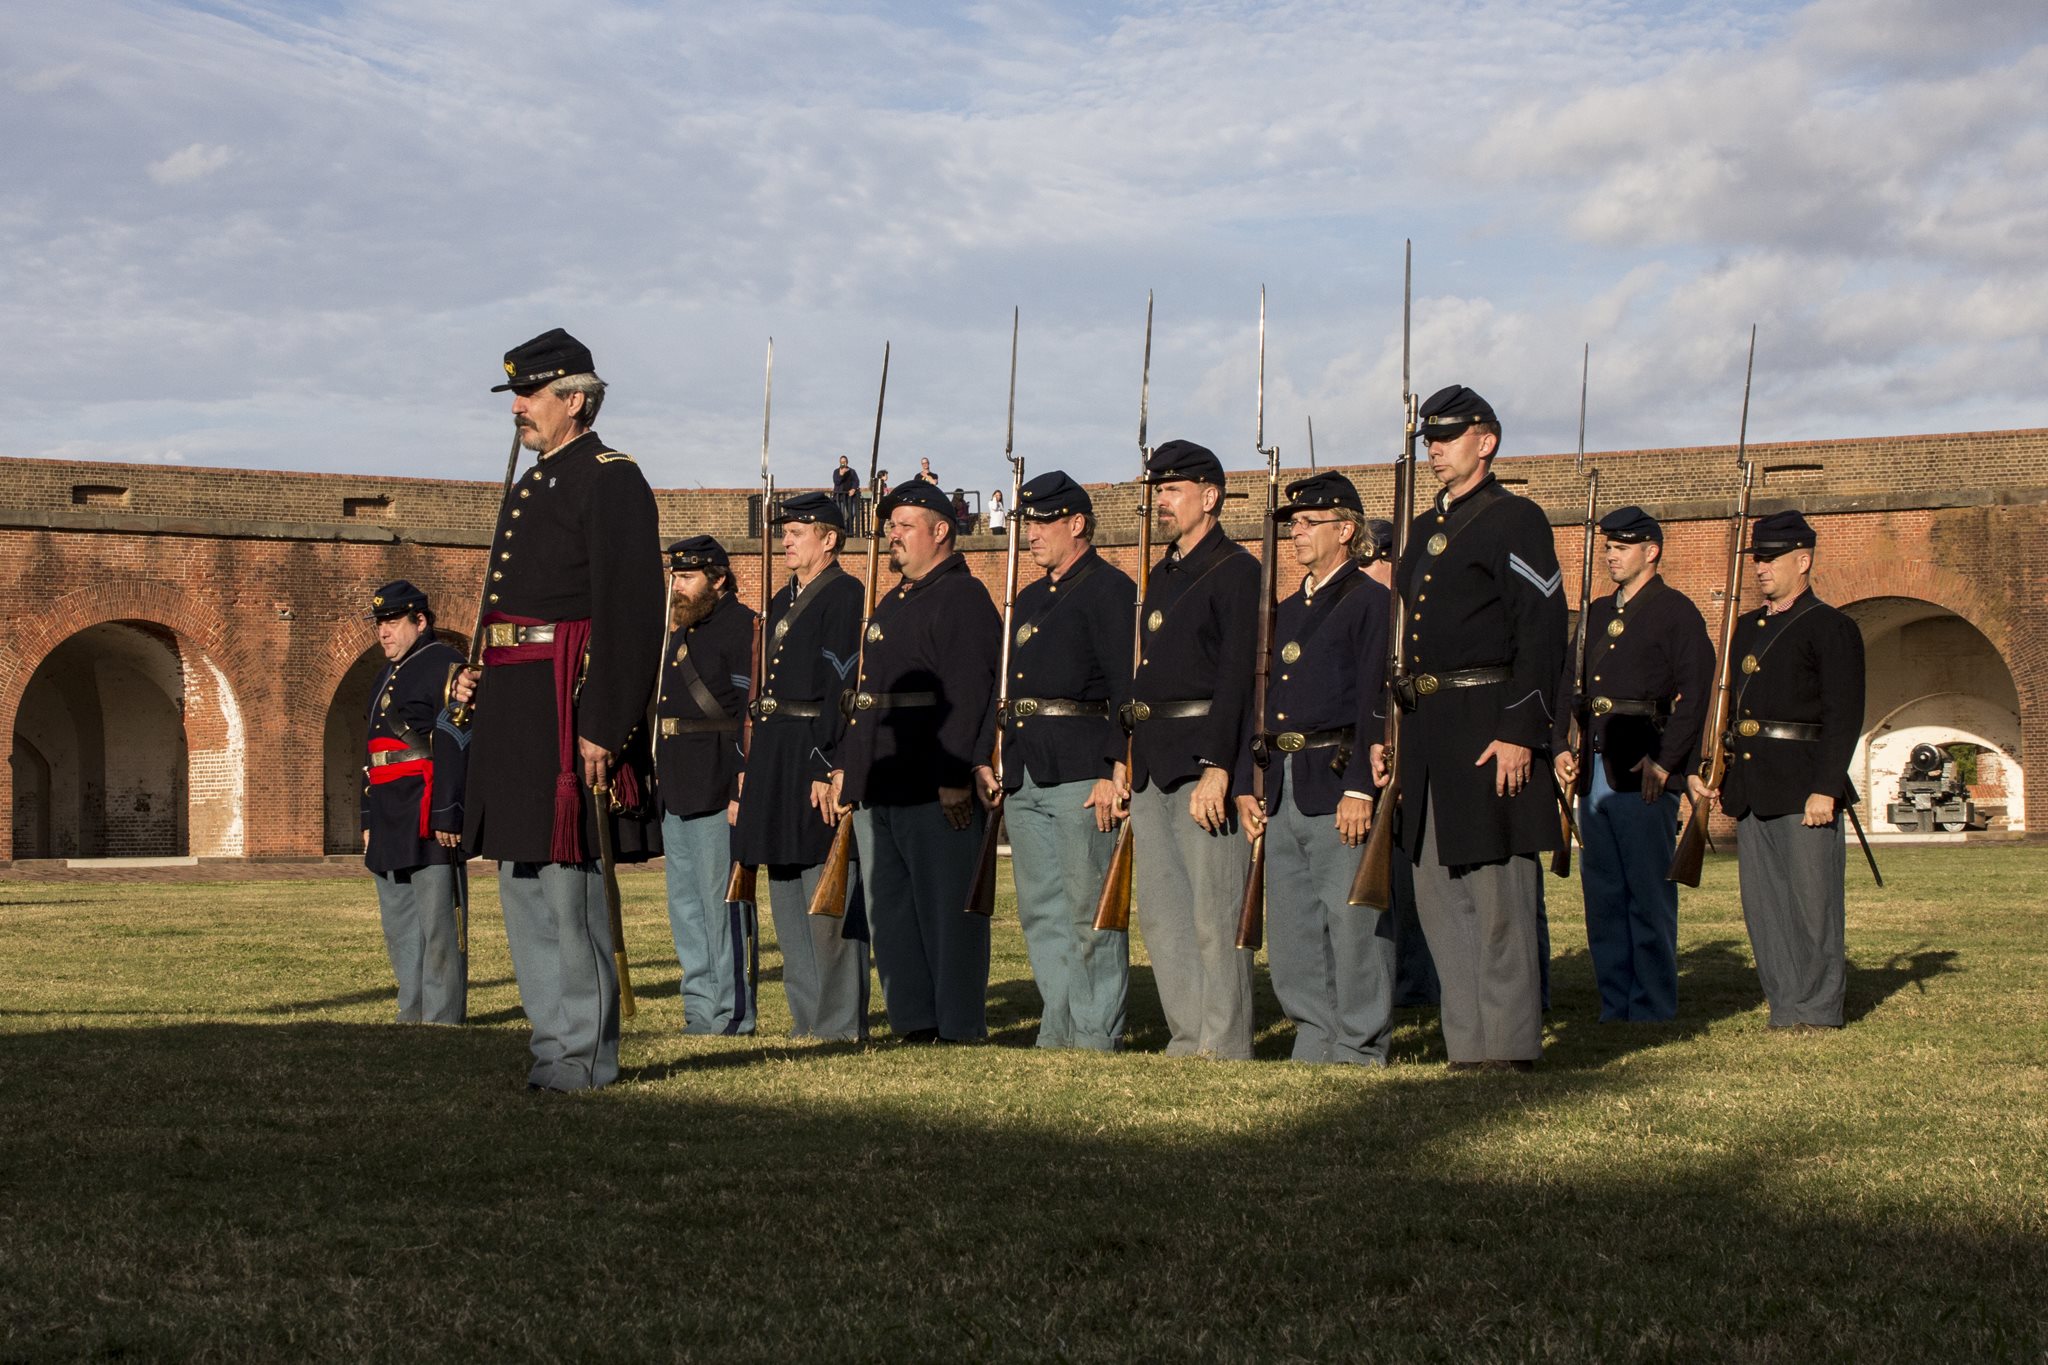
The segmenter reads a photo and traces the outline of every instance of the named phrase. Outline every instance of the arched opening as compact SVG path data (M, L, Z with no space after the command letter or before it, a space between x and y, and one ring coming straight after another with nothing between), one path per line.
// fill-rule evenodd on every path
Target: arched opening
M372 642L349 667L338 684L327 711L323 739L323 835L325 851L330 854L361 853L360 801L367 744L369 700L386 661L380 647ZM436 636L460 651L466 649L466 640L459 633L437 629Z
M176 634L152 622L118 621L91 626L64 640L43 659L30 679L16 714L13 741L15 789L13 832L15 857L240 856L244 850L245 735L239 708L222 670Z
M1992 829L2025 829L2019 698L2010 668L1991 641L1966 619L1941 606L1919 599L1886 597L1862 600L1843 608L1858 623L1866 649L1866 696L1864 735L1850 769L1881 829L1896 828L1884 813L1899 794L1914 748L1924 744L1943 751L1962 745L1978 755L1968 792L1984 825Z

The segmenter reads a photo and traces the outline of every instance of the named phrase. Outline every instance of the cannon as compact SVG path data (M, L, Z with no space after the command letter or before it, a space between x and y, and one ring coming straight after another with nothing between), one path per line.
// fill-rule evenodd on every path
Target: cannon
M1985 828L1985 823L1969 796L1968 788L1958 779L1954 760L1934 744L1920 743L1913 748L1901 777L1897 798L1887 806L1889 822L1903 829L1929 833L1937 828L1949 832Z

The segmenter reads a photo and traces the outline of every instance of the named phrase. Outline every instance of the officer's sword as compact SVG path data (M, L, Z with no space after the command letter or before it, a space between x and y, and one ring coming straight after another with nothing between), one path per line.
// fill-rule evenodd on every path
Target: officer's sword
M1874 857L1873 851L1867 839L1853 802L1847 802L1845 806L1849 821L1868 863L1877 887L1882 889L1884 884Z
M592 811L597 833L599 860L607 906L620 999L620 1015L622 1019L635 1017L636 1009L627 954L623 939L621 895L617 877L615 848L611 824L611 786L608 778L602 776L591 788Z

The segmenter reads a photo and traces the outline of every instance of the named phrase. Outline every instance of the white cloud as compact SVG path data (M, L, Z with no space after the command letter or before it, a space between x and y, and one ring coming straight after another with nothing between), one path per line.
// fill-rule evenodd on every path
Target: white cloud
M160 185L177 185L204 178L224 168L234 156L227 146L194 143L148 165L149 176Z

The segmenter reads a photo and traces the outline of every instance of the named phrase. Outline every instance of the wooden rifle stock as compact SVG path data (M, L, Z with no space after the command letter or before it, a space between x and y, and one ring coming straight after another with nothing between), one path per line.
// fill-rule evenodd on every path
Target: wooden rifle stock
M850 809L840 813L823 871L807 911L811 915L843 919L846 912L851 860L854 850L853 816ZM865 599L861 635L857 656L854 689L856 694L864 682L865 649L878 598L877 584L880 567L879 547L882 534L878 499L869 537L864 593ZM875 423L867 488L873 493L878 472L879 446L886 395L890 348L886 341Z
M1391 778L1382 794L1381 809L1377 812L1347 898L1348 904L1386 911L1392 906L1392 861L1394 853L1393 829L1396 823L1393 814L1399 798L1398 778ZM1391 761L1393 750L1390 742L1386 752Z
M1134 871L1133 835L1130 821L1127 816L1119 830L1108 871L1099 898L1093 928L1098 931L1129 931Z

